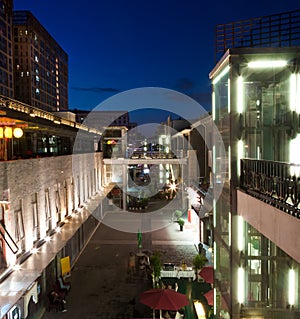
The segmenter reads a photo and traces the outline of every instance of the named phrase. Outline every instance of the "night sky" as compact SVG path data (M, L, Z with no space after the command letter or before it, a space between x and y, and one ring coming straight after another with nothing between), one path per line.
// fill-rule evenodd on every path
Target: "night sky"
M150 87L166 88L180 92L193 98L207 110L211 108L210 97L211 87L208 75L214 66L214 45L215 25L300 9L299 0L276 1L265 0L235 1L165 0L113 0L107 1L87 0L83 1L73 0L14 0L14 10L30 10L40 22L65 51L69 57L69 108L91 110L104 100L121 92L137 88Z

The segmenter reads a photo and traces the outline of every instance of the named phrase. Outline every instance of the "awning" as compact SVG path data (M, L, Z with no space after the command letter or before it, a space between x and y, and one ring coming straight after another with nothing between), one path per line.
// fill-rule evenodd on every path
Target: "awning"
M27 318L28 314L28 305L30 301L31 297L35 304L36 303L38 302L38 288L37 290L38 284L36 280L27 290L23 297L23 313L22 317L25 318Z

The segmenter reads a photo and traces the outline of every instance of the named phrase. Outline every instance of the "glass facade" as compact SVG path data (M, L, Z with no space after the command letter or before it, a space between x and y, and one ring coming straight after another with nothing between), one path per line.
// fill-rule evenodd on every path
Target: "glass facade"
M299 315L298 292L298 274L299 264L260 232L241 217L238 209L237 192L240 180L240 160L246 158L285 162L290 162L293 153L290 149L290 141L297 141L300 107L300 77L298 67L300 55L299 49L288 48L266 49L242 48L228 50L210 75L213 86L213 115L214 121L222 137L228 159L226 178L221 196L214 207L214 259L216 271L215 281L217 296L214 312L217 317L227 311L231 318L281 318L294 310L295 319ZM219 163L218 145L215 143L213 150L213 171L217 173L223 163ZM292 284L291 278L297 278Z

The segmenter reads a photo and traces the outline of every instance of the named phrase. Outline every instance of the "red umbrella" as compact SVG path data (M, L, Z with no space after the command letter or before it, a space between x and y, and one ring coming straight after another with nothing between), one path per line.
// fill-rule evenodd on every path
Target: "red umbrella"
M200 270L199 275L208 283L213 283L214 281L214 270L213 266L205 266Z
M188 305L189 303L187 296L172 289L151 289L143 292L140 296L140 302L146 305L155 310L177 310L183 307Z
M208 305L213 306L214 304L214 291L212 290L210 290L204 294L204 297L207 299Z

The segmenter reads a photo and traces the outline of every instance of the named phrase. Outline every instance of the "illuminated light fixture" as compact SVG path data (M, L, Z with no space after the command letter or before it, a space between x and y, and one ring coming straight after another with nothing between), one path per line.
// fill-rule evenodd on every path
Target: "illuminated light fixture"
M295 165L291 165L290 168L290 172L291 176L296 175L297 177L300 173L300 160L298 155L298 151L300 147L300 134L297 134L297 135L294 139L290 140L289 147L289 162L292 163L297 164Z
M283 67L287 65L287 61L281 60L272 60L274 61L268 60L256 60L258 61L253 61L248 63L248 67L251 68L266 68L279 67Z
M198 300L194 300L194 304L197 316L198 319L205 319L206 317L205 311L203 306L201 302Z
M295 271L294 269L290 269L289 272L289 282L288 299L289 305L291 305L291 306L295 304L295 292L296 286L295 284L296 280L295 275Z
M230 68L229 65L227 65L218 76L215 77L212 82L213 84L217 84L222 78L223 77L228 73Z
M243 113L244 109L244 92L243 77L241 76L239 76L237 80L237 110L239 113Z
M295 73L291 74L289 83L290 85L289 89L290 93L290 110L292 111L296 111L299 115L300 111L300 105L299 107L300 99L300 74L296 74Z
M169 188L173 191L176 191L177 189L177 185L175 183L171 183L173 184L170 184Z
M10 127L5 127L4 130L4 137L7 138L12 138L13 134L12 132L12 128Z
M34 111L30 111L29 115L31 116L29 117L36 117L36 113L35 115Z
M215 121L216 116L215 112L216 114L215 107L215 92L212 92L212 111L213 121Z
M230 113L230 102L231 104L230 97L230 89L231 91L230 82L230 78L228 78L228 87L227 91L228 101L228 113Z
M245 277L245 273L243 268L241 267L239 268L238 269L238 291L237 289L238 295L238 302L242 304L243 302L244 304L245 288L245 281L244 283Z
M242 216L237 216L237 239L238 239L237 243L238 247L237 247L239 251L242 251L244 248L244 225Z
M3 138L4 136L4 132L3 127L0 127L0 138Z
M49 242L51 240L50 236L46 236L44 240L47 242Z
M61 124L60 120L54 120L53 122L56 124Z
M55 231L57 232L55 233L61 233L61 228L60 227L56 227Z
M17 127L18 128L14 128L13 132L13 136L16 138L21 138L23 135L23 130L21 128Z
M19 271L21 269L21 265L20 264L16 264L12 267L14 271Z
M38 251L38 249L36 248L32 248L31 251L32 254L36 254Z

